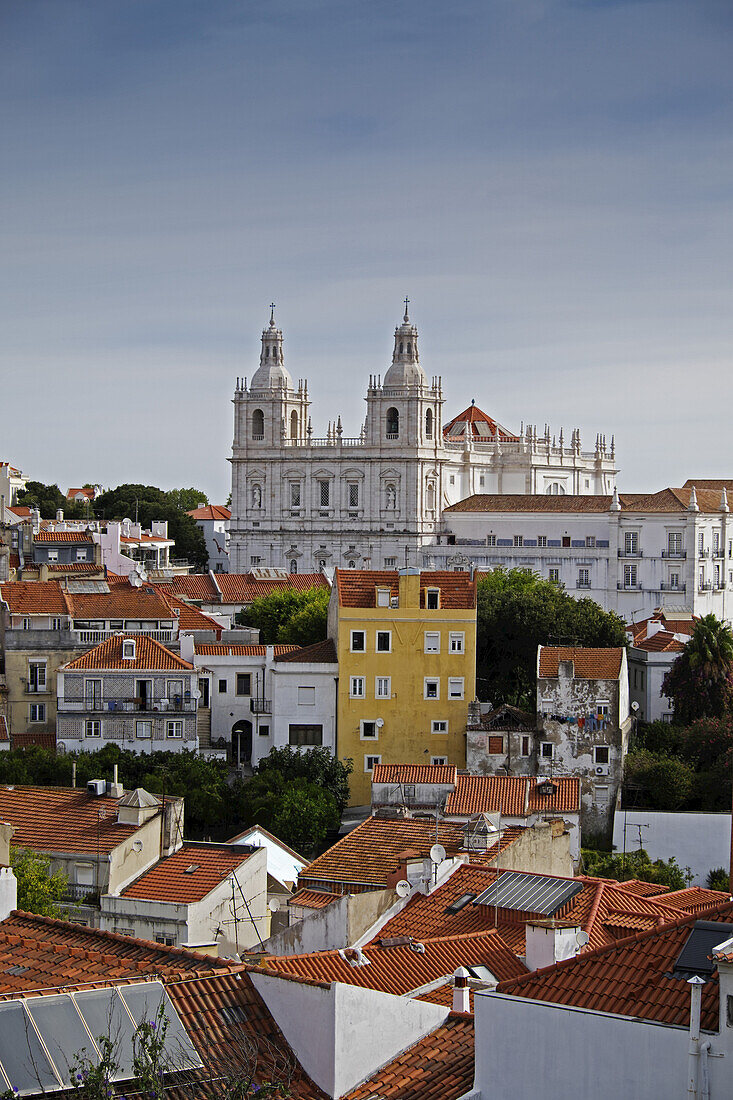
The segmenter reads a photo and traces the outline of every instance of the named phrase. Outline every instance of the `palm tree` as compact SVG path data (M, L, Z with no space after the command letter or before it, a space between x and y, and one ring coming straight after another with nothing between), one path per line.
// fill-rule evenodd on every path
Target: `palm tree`
M711 613L696 621L690 640L663 680L662 693L673 700L675 717L678 721L689 722L699 718L721 717L733 708L733 633L728 625L720 621Z

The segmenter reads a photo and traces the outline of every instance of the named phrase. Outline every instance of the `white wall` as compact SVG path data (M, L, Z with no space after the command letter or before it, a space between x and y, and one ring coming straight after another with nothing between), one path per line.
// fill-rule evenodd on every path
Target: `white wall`
M641 845L652 860L675 857L679 866L684 870L688 865L692 873L694 885L705 885L708 872L714 868L723 867L728 868L730 863L731 815L725 813L618 810L614 817L613 843L617 853L624 850L624 825L626 821L626 852L639 849L639 826L641 826Z
M323 729L323 746L333 754L336 748L336 688L338 676L338 663L326 664L302 662L282 662L274 661L271 680L273 707L272 720L273 740L268 747L283 747L289 744L289 725L294 724L321 725ZM304 704L299 698L298 687L313 688L313 704Z

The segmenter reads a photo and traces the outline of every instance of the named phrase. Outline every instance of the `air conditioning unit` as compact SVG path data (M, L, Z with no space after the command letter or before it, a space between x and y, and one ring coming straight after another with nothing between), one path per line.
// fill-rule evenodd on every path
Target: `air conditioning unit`
M595 772L596 776L609 776L609 765L595 765Z
M87 791L90 796L97 797L105 795L106 791L106 779L95 779L87 782Z

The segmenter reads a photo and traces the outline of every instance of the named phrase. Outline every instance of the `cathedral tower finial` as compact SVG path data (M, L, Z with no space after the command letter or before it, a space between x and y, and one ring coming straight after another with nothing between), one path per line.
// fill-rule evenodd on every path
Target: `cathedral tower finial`
M271 328L275 327L274 315L275 303L271 301L270 305L271 313L270 320L269 324Z
M410 300L409 297L406 296L404 300L405 306L405 310L403 320L404 325L409 323L408 308Z

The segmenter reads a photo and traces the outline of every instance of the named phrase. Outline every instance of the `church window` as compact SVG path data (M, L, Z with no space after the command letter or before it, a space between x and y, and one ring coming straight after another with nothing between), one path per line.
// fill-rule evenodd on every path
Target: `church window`
M386 426L387 438L397 438L399 434L399 413L397 409L391 406L387 411L386 418Z
M291 439L296 440L298 437L298 416L296 411L292 411L290 419L291 429Z
M428 409L425 415L425 434L426 438L432 438L433 432L433 415L432 410Z
M265 358L269 358L269 355L270 349L268 344L266 347L265 345Z
M320 480L318 484L319 486L319 506L322 508L328 508L330 505L330 484L328 480Z
M411 354L411 342L408 342L407 345L407 353L410 354Z
M350 482L348 485L348 505L349 509L356 509L359 505L359 486L358 482Z
M260 440L264 439L264 412L260 409L255 409L252 414L252 438L255 440Z
M432 512L435 508L435 487L433 483L429 483L427 487L426 501L427 509Z
M290 507L293 509L300 508L301 502L301 487L300 482L290 482Z
M386 497L386 507L388 510L392 510L396 509L397 499L396 487L390 483L386 487L385 493Z
M400 342L399 347L399 353L400 355L403 354L404 349L404 345L403 342Z
M262 487L258 484L254 484L251 491L252 497L252 508L259 509L262 505Z

